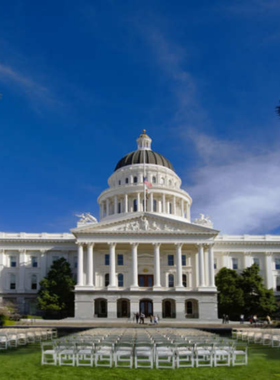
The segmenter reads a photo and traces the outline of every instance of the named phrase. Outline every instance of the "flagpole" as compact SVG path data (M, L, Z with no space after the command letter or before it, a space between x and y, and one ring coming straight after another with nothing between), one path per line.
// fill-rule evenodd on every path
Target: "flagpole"
M143 211L146 212L146 187L145 180L146 176L145 159L145 147L143 151L144 156L143 161L143 189L144 198L143 199L144 203L143 201Z

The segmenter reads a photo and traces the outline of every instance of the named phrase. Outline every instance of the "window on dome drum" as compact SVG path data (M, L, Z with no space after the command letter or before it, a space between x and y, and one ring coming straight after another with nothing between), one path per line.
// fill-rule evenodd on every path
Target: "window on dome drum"
M74 268L77 269L78 265L78 259L76 255L74 258Z
M133 204L133 211L136 212L137 212L137 199L134 199Z
M217 269L217 259L214 259L214 269Z
M276 279L276 291L280 291L280 277L279 275Z
M105 276L105 287L107 287L108 286L110 282L109 277L109 273L106 273Z
M174 266L174 255L168 255L168 266Z
M276 270L280 270L280 259L275 259L275 268Z
M237 270L238 270L238 259L236 258L232 258L232 269Z
M118 205L118 212L120 215L121 211L121 202L119 202Z
M37 275L32 275L31 278L31 289L33 290L37 290Z
M182 255L182 266L186 266L186 255Z
M182 282L184 287L187 287L187 276L188 275L184 274L182 276Z
M253 263L257 265L258 265L259 269L260 267L260 262L259 258L253 258Z
M17 265L16 256L10 256L10 267L16 267Z
M31 259L31 264L33 268L37 268L38 266L38 260L36 256L32 256Z
M121 180L118 181L119 187L121 184Z
M117 265L121 265L120 266L124 265L123 254L118 254L117 257Z
M134 176L133 181L135 185L138 181L138 177L136 176Z
M173 181L169 180L169 185L172 186L172 182Z
M130 183L129 182L129 178L126 178L125 181L126 184Z
M16 288L16 278L15 274L10 274L10 290L15 290Z
M124 278L123 274L118 274L118 287L123 287L124 285Z
M154 175L152 178L152 183L154 183L155 185L156 181L156 177Z
M161 184L165 184L165 178L162 177L161 180Z
M168 277L168 287L174 287L174 275L173 274L169 274Z
M109 254L105 254L105 265L108 266L110 265L110 255Z
M156 212L157 210L157 201L155 200L153 200L153 212Z

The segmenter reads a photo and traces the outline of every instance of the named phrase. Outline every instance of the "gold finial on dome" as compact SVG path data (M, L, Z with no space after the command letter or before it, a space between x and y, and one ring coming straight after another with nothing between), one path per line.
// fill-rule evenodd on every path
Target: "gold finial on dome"
M144 134L146 134L146 130L144 128L142 132Z

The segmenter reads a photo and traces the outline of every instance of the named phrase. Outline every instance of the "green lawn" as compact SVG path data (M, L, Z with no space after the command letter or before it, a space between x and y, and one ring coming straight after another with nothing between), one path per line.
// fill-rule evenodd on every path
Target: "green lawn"
M30 345L27 347L22 347L14 350L4 351L0 352L0 380L10 379L19 380L23 379L34 380L54 380L97 379L101 379L105 380L109 379L154 380L172 379L227 380L235 379L262 380L267 380L280 379L280 350L252 345L249 350L249 362L248 366L233 367L203 368L190 368L170 370L150 370L146 369L138 370L108 368L68 367L41 366L40 361L40 346Z

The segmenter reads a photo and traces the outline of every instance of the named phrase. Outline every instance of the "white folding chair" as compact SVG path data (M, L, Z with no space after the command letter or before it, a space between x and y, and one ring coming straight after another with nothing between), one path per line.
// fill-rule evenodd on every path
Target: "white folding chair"
M246 344L239 343L233 348L232 353L232 364L233 366L240 365L247 365L248 361L247 353L248 349L248 345Z
M54 343L50 343L45 342L41 343L41 364L44 365L56 365L57 363L57 353L56 346Z
M194 367L194 345L192 344L188 344L186 341L185 343L181 343L177 344L176 351L176 360L177 366L178 368L183 367Z

